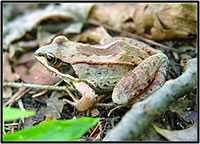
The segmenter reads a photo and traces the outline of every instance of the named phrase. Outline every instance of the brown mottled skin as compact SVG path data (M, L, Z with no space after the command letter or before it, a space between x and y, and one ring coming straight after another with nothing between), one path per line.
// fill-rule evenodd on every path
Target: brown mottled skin
M127 38L113 38L108 42L102 45L92 45L69 41L66 37L62 36L58 36L53 40L52 44L44 46L38 49L35 54L37 59L48 69L69 83L69 81L75 82L79 81L87 83L91 87L97 92L108 91L113 91L112 96L113 101L118 104L124 104L130 102L132 103L138 100L141 100L162 86L165 81L166 74L166 70L168 65L168 59L166 55L159 51L139 41ZM72 68L68 69L75 73L76 77L70 76L70 73L62 71L58 72L59 68L53 67L48 65L45 55L49 53L55 56L54 57L67 64Z

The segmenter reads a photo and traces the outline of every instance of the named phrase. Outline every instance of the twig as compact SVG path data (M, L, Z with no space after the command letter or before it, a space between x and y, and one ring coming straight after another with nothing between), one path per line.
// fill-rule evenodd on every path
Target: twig
M15 93L5 104L6 106L7 104L9 108L13 103L15 100L16 102L17 97L19 99L18 97L20 97L24 95L27 91L24 87L22 87L18 90L19 91Z
M116 105L116 104L112 102L110 103L97 103L96 106L109 107L110 108L111 107L115 107Z
M197 84L197 58L193 58L195 59L190 60L186 67L186 71L179 77L176 79L167 81L163 86L162 88L161 88L153 94L144 100L133 105L131 109L115 127L105 136L104 141L123 140L136 140L144 131L151 123L154 119L161 115L167 108L170 104L179 98L192 90Z
M16 126L12 125L11 128L11 132L12 134L15 130ZM13 123L16 123L16 121L15 119Z
M20 99L18 102L18 104L19 108L23 111L25 111L25 108L24 108L22 100ZM21 117L22 122L24 125L24 117Z
M180 52L176 49L172 47L169 47L165 45L159 43L149 39L147 39L143 37L136 34L134 34L124 30L118 30L112 27L105 24L102 24L94 20L89 20L89 22L87 23L99 26L102 26L107 29L113 31L117 33L121 33L128 36L129 37L139 40L143 41L152 45L155 45L160 47L161 48L162 48L173 51L178 53Z
M71 91L76 92L78 91L75 89L69 88L65 86L58 86L44 85L32 84L22 83L8 82L4 82L3 85L3 87L13 87L18 88L23 87L35 89L40 90L53 90L62 91L66 91L66 87L67 88Z
M48 90L44 90L40 92L33 95L32 94L32 98L35 98L40 96L43 95L48 92ZM57 86L64 80L61 80L59 81L54 85Z
M93 130L89 137L92 137L95 132L96 132L97 128L99 128L99 122Z
M8 123L3 125L8 126L12 126L15 125L16 126L20 123Z

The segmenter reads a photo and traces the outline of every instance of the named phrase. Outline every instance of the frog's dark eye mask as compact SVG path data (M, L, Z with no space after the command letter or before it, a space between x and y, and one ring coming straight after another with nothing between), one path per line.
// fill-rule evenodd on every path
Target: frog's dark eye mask
M44 57L46 60L48 65L54 68L59 71L59 72L64 74L68 74L72 76L76 76L75 72L71 64L63 61L57 58L56 57L55 55L51 53L47 53L43 54L44 53L38 53L37 56L42 57Z

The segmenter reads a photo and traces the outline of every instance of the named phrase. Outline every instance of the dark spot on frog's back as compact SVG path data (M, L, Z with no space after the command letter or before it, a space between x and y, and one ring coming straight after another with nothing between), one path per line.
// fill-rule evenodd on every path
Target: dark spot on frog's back
M140 59L144 60L144 57L140 56L137 57L142 58Z
M74 54L72 54L68 57L72 58L76 55ZM65 56L65 58L66 58L66 57Z

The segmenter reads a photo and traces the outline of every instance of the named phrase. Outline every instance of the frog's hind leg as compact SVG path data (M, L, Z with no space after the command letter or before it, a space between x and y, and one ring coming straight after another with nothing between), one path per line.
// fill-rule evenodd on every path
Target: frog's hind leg
M123 77L121 79L114 88L112 96L113 102L114 102L118 104L122 104L129 103L129 101L133 101L137 100L141 95L141 99L144 96L146 96L153 92L162 86L162 85L165 81L166 73L166 68L168 64L168 59L164 54L160 53L158 53L148 58L137 66L136 68L131 71L127 72L127 74Z
M155 76L153 80L149 86L138 94L138 95L132 98L129 102L129 104L131 104L135 103L139 101L141 101L153 93L157 90L165 83L167 74L166 69L166 67L165 66L161 66L158 71L155 75Z
M162 65L159 69L154 78L150 86L149 86L143 91L137 95L135 96L126 104L119 105L110 110L108 114L108 117L110 117L111 113L117 109L124 107L129 106L132 104L142 100L153 93L157 90L164 84L166 76L166 66L164 66Z

